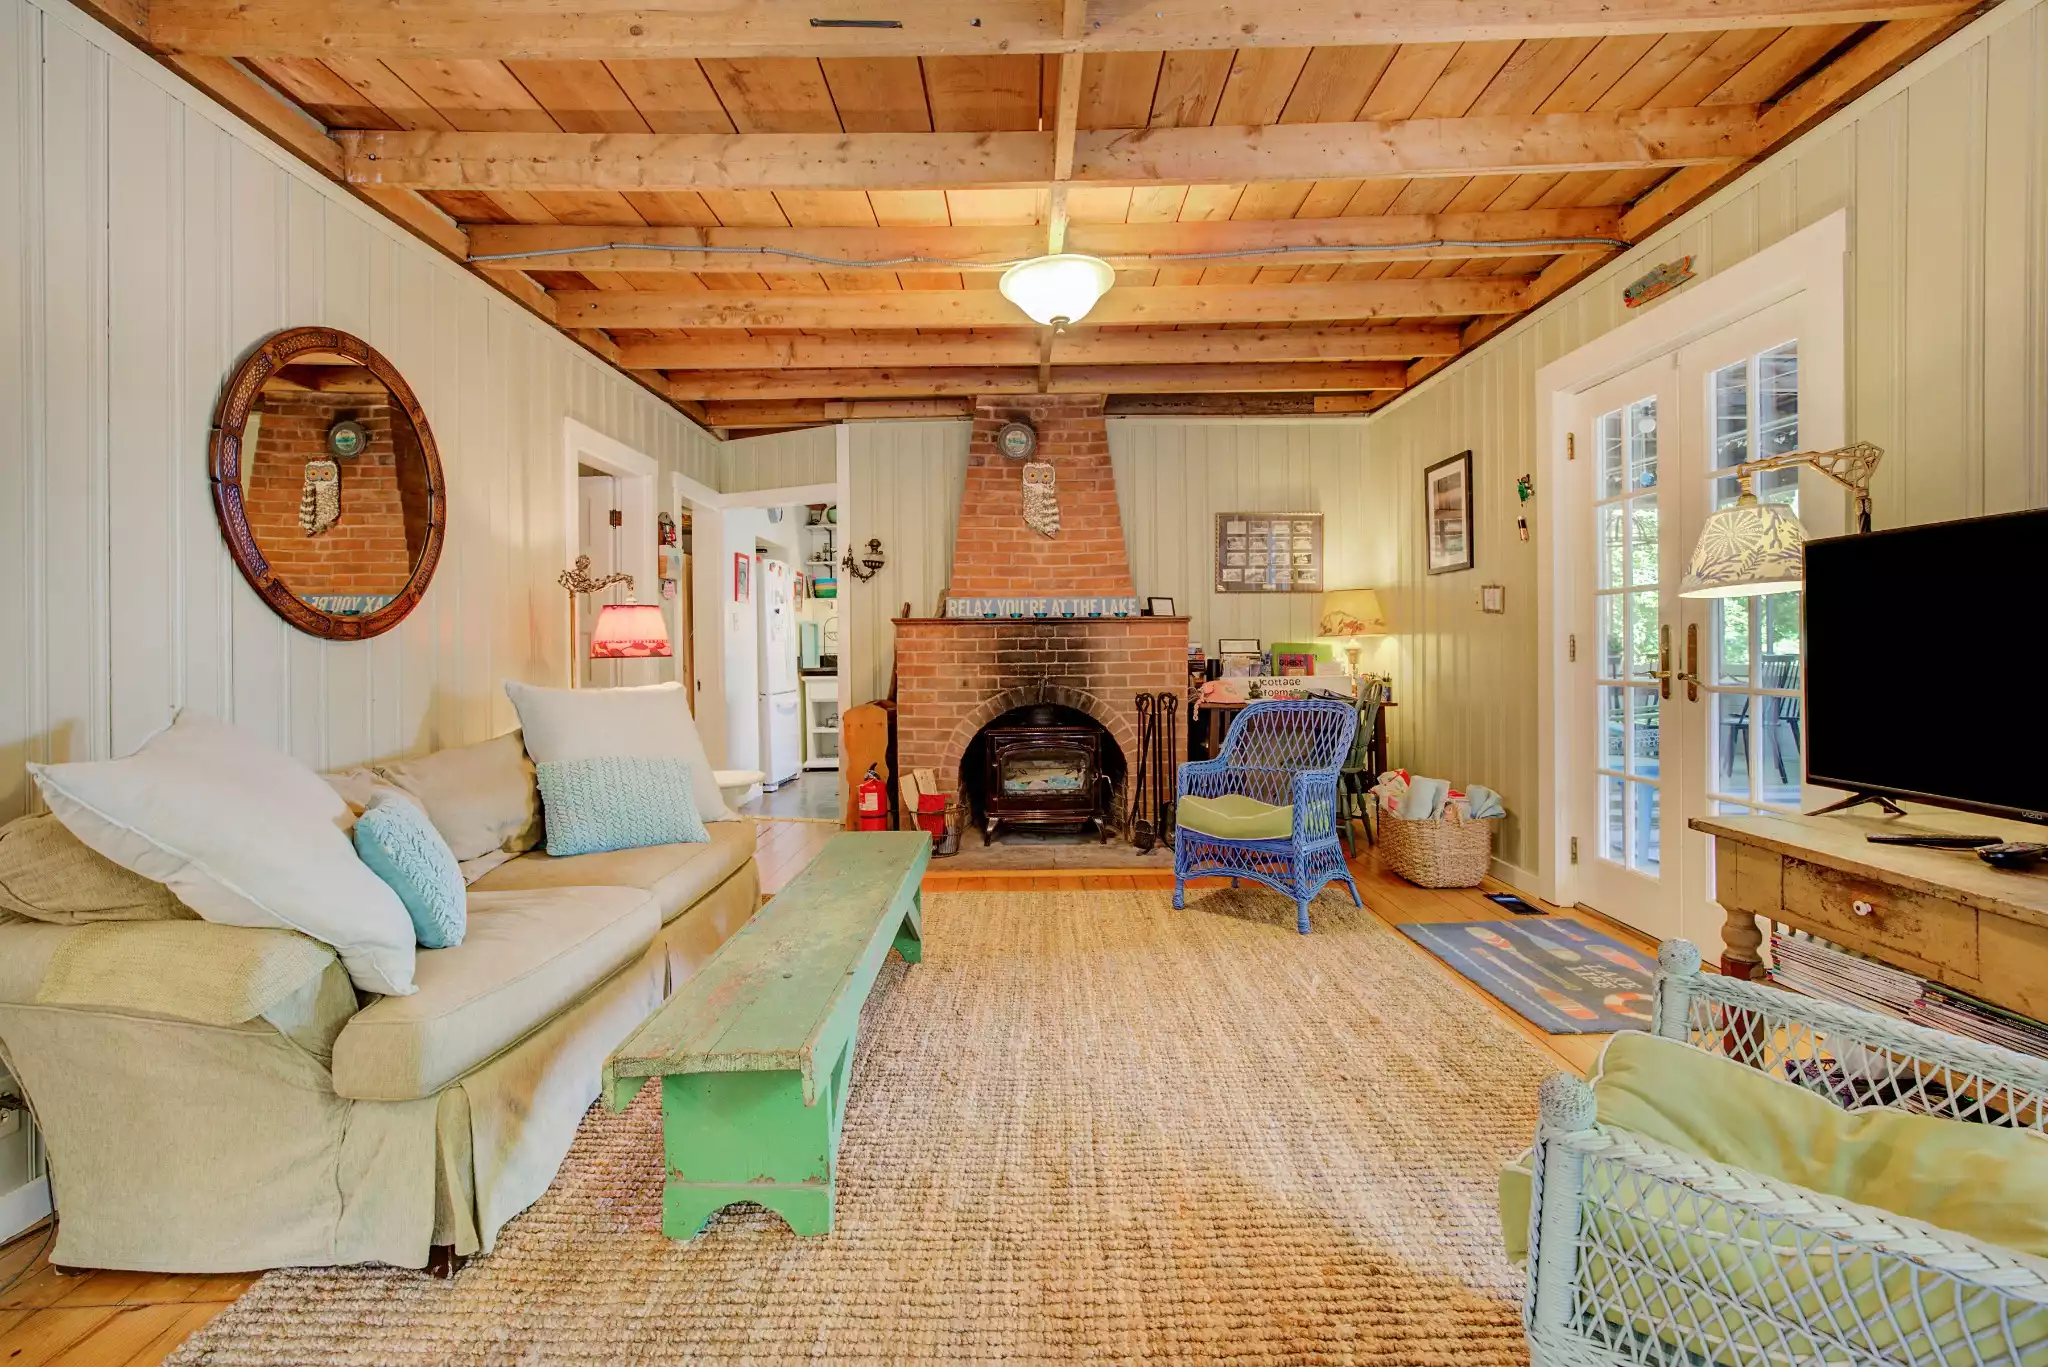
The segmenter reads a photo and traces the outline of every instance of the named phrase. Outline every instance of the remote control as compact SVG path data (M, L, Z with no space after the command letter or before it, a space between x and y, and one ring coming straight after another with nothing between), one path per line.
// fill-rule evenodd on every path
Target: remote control
M2029 842L2008 842L1983 847L1976 851L1979 858L1995 867L2011 869L2025 869L2048 856L2048 845Z
M1947 849L1972 849L2001 843L2000 837L1989 835L1891 834L1873 834L1866 837L1868 843Z

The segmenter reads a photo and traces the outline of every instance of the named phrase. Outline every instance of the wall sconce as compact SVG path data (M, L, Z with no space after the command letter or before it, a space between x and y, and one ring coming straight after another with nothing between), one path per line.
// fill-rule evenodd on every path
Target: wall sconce
M850 548L841 560L841 567L858 580L864 582L872 579L887 564L882 545L878 538L870 538L866 544L866 552L857 563Z
M1803 585L1804 528L1789 507L1760 501L1754 491L1754 476L1761 472L1807 465L1848 489L1855 495L1859 534L1871 531L1871 481L1884 450L1868 442L1857 442L1831 451L1790 453L1751 461L1734 468L1739 475L1739 502L1711 513L1704 523L1678 591L1679 597L1694 598L1745 596L1797 590Z

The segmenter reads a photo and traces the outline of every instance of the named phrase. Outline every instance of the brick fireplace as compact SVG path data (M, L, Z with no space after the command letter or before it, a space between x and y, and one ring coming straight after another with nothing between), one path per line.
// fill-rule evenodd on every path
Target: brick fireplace
M901 769L932 768L949 789L963 789L962 761L978 732L1007 713L1044 704L1073 709L1100 724L1121 755L1113 770L1127 776L1137 768L1135 696L1139 691L1184 693L1188 636L1185 617L1137 617L1100 396L1004 396L977 401L945 618L901 618L895 622L898 687L898 761ZM1026 524L1021 463L996 449L996 431L1013 418L1030 422L1039 434L1035 460L1054 466L1060 531L1049 538Z

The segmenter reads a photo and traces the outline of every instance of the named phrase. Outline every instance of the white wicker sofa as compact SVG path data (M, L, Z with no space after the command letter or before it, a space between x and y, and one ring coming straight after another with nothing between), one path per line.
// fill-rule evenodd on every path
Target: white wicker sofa
M286 930L221 927L193 920L55 924L0 914L0 1059L22 1084L45 1143L59 1224L51 1261L64 1266L192 1273L367 1262L419 1267L490 1250L500 1228L548 1187L598 1087L604 1057L750 918L760 902L754 824L746 819L711 822L711 841L552 859L542 851L494 853L469 887L467 937L455 948L418 951L412 996L360 995L333 951ZM174 935L183 927L217 936L280 937L311 974L259 1014L224 1023L197 1008L243 989L204 965L179 983L152 983L147 1011L130 1003L53 1005L46 984L71 938ZM438 828L483 808L539 811L533 771L515 734L380 770L413 785Z
M1532 1170L1524 1324L1536 1367L1859 1364L2048 1364L2048 1262L1924 1223L1704 1160L1599 1122L1594 1090L1579 1078L1558 1073L1545 1080ZM1761 985L1701 974L1697 948L1676 940L1661 946L1655 1033L1801 1083L1839 1105L1928 1111L2048 1134L2048 1065L2038 1059Z

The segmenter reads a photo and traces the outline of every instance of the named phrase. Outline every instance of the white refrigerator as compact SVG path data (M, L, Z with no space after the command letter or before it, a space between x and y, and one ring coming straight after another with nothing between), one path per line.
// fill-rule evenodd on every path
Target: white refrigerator
M759 677L761 767L765 774L764 787L771 790L798 776L801 771L801 706L799 689L797 628L792 573L788 564L770 559L762 559L756 596L759 614Z

